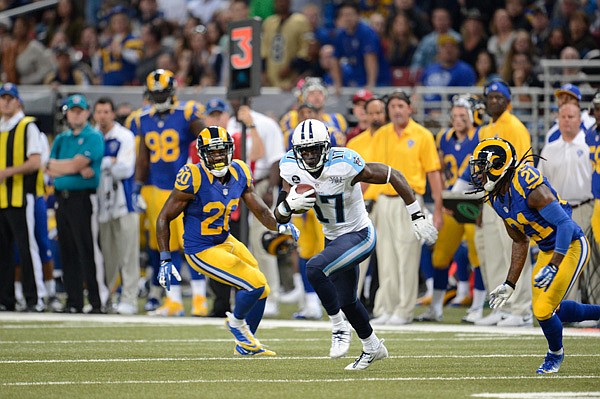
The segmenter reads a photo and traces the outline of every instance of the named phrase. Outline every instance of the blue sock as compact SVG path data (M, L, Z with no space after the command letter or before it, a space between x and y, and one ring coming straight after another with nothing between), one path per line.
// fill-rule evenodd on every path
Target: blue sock
M448 275L449 267L442 269L435 268L433 271L433 281L434 281L433 285L434 289L440 290L444 290L444 292L447 288L448 282Z
M267 298L259 299L246 316L246 321L249 327L250 331L254 334L258 327L263 316Z
M181 275L182 256L180 251L172 251L171 254L172 262L175 267L180 274ZM181 285L181 282L176 279L172 274L171 276L171 285Z
M562 333L563 329L561 319L555 314L549 319L543 321L539 320L538 321L548 342L549 350L554 352L558 351L563 347L562 338Z
M478 290L485 290L485 286L483 280L481 271L481 267L477 267L475 268L474 269L474 288Z
M434 275L434 268L432 262L432 249L425 245L422 245L422 251L420 261L420 269L422 274L425 279L432 278ZM443 288L446 289L446 287Z
M454 256L454 260L457 265L456 274L455 274L458 281L468 281L470 274L470 265L468 255L468 249L465 245L461 244L458 248Z
M306 267L308 260L308 259L303 258L299 258L299 271L302 277L303 281L304 289L305 293L314 293L315 291L309 280L308 280Z
M560 307L556 314L562 322L577 322L589 320L600 320L600 305L581 304L570 300L565 300L560 303Z
M235 304L233 314L238 319L245 319L248 314L255 305L260 297L263 293L265 288L261 287L251 291L243 290L238 290L235 296Z

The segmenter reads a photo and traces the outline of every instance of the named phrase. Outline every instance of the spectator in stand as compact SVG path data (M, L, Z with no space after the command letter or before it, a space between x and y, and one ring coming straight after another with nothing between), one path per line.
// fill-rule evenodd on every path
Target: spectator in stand
M451 34L443 34L438 36L438 51L437 58L438 62L432 64L425 68L422 76L421 85L428 87L473 86L476 82L476 73L470 65L459 59L459 43ZM440 94L425 94L422 99L426 102L433 102L442 100Z
M139 26L143 26L149 24L155 24L160 25L163 20L164 16L158 5L157 0L139 0L137 7L136 17L136 21Z
M265 19L262 26L262 36L261 55L265 63L265 68L263 79L266 85L278 87L284 90L292 90L294 83L291 79L291 62L295 57L306 58L308 49L308 38L306 34L311 29L306 18L302 13L292 13L290 7L291 0L275 0L275 14Z
M376 12L376 13L371 14L368 19L368 23L369 25L377 35L380 39L384 37L385 33L385 24L386 22L384 16L381 14Z
M484 21L480 11L474 8L472 9L466 10L460 32L462 37L460 58L474 68L477 60L477 55L483 50L487 48L487 34L485 28Z
M580 58L582 58L590 51L598 48L598 45L594 39L590 31L590 26L589 19L583 11L576 11L569 19L569 25L568 29L569 35L569 45L578 50Z
M551 14L553 18L552 17L551 24L552 28L559 27L565 30L569 29L569 21L572 15L579 11L581 6L580 0L559 0L554 3L554 9Z
M531 40L533 44L535 53L539 57L543 56L544 46L550 34L550 17L548 13L547 8L543 0L539 1L536 1L526 12L531 28L530 32L531 34Z
M33 85L42 83L45 76L52 68L52 62L50 56L43 45L39 41L32 39L33 35L33 20L25 16L20 16L14 19L12 34L12 40L8 41L2 55L2 64L5 76L2 80L13 83Z
M81 62L87 64L91 68L97 70L100 61L98 52L99 46L98 34L95 28L96 27L88 26L82 30L80 39L79 44L75 46L75 50L81 53Z
M99 210L98 214L100 242L105 261L106 283L112 297L111 303L118 314L138 314L138 282L140 275L139 242L139 216L133 208L132 197L136 153L135 146L135 138L132 132L115 121L116 116L113 101L105 97L99 99L94 106L94 119L97 129L104 135L104 156L102 160L100 183L98 189ZM121 289L118 304L116 299L117 282L120 273Z
M366 89L361 89L354 94L352 98L352 109L351 113L356 120L356 125L352 128L349 129L346 135L346 140L347 142L356 136L363 132L369 128L369 124L366 113L365 107L365 103L369 100L373 98L373 94L370 90Z
M100 71L101 84L111 86L119 86L132 84L135 80L135 74L137 65L142 55L143 45L141 40L132 33L129 17L129 9L122 6L116 6L111 9L105 18L109 22L106 39L102 44L100 49L101 59Z
M496 67L500 70L504 62L505 57L509 50L515 37L515 34L510 17L505 9L498 9L494 14L491 27L491 30L493 34L488 41L487 49L494 55L496 62Z
M398 13L389 21L383 41L383 46L386 58L391 68L402 67L409 67L417 47L418 41L412 30L410 21L405 13Z
M85 74L73 65L69 48L63 45L51 49L53 50L55 70L48 73L44 79L43 83L47 85L77 85L88 86L90 83Z
M207 46L209 53L208 63L214 74L214 85L216 86L223 85L223 78L227 72L229 67L228 62L224 57L224 52L220 44L221 39L224 35L219 24L215 21L211 21L206 26L206 34Z
M526 17L525 9L526 1L528 0L505 0L505 8L511 20L513 28L517 30L522 29L527 30L531 28Z
M201 20L202 23L208 23L212 19L214 14L217 12L227 8L229 3L225 0L189 0L187 3L187 9L188 13Z
M530 35L527 31L523 30L515 31L515 37L505 57L504 63L500 69L500 76L507 82L512 79L513 65L513 59L516 54L525 54L531 61L533 65L537 65L537 59L535 56L533 45Z
M434 30L421 39L415 52L411 65L412 74L416 76L418 73L431 64L435 62L438 49L438 40L439 36L448 34L453 37L458 44L462 40L460 34L451 28L452 26L452 22L449 11L444 8L435 8L432 12L431 20Z
M579 66L566 66L562 68L562 75L560 81L556 81L552 84L555 88L562 84L570 83L575 84L583 88L591 88L588 77L585 72L583 72ZM579 52L574 47L568 46L561 51L560 58L562 60L580 60Z
M291 81L296 88L300 81L309 76L322 78L327 75L328 77L326 84L331 84L331 78L323 68L320 61L320 53L322 49L321 45L315 37L313 32L307 32L308 49L306 58L297 57L292 60L290 65L291 69ZM329 64L332 64L333 51L334 53L332 46L330 46Z
M547 40L544 47L543 58L552 59L559 59L561 51L564 49L567 44L567 34L565 29L561 27L556 27L551 30Z
M432 31L432 27L430 23L428 14L424 11L421 8L414 0L394 0L392 8L388 20L392 20L396 14L403 13L407 16L411 25L411 29L419 40L423 39L427 35Z
M66 34L70 44L77 45L80 43L81 35L85 23L82 11L79 7L80 3L73 0L60 0L56 7L56 17L52 22L48 28L46 43L49 45L55 33L59 32L63 32Z
M323 73L322 78L324 84L331 87L334 83L332 75L332 71L335 66L335 50L334 45L326 44L322 45L319 51L319 66ZM342 80L347 82L350 78L351 72L349 65L340 65L342 72ZM314 77L319 77L318 73L316 76Z
M380 43L380 39L368 25L360 20L358 4L350 0L342 3L338 9L338 21L341 27L334 42L335 52L334 66L331 72L336 92L338 95L342 86L361 87L372 88L376 86L388 86L391 79L390 69L383 53ZM349 81L343 81L342 69L345 64L351 68L351 75Z
M496 62L493 54L486 49L484 49L478 53L475 65L476 77L476 86L484 86L491 81L500 77L497 73Z
M142 25L141 30L140 38L143 44L142 48L143 50L142 55L136 66L135 79L138 84L142 83L149 73L158 68L157 67L156 62L159 56L165 52L169 52L168 48L162 46L161 42L162 38L162 27L157 23L150 23Z

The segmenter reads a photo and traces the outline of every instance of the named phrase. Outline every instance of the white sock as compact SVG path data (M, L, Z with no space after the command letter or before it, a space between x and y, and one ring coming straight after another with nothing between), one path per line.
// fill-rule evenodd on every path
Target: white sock
M334 329L338 330L334 327L341 325L344 321L344 317L343 314L340 309L337 314L333 315L329 315L329 317L332 322Z
M433 290L431 306L433 310L436 315L441 315L443 312L444 301L446 290L435 289Z
M54 279L49 279L51 280L46 280L45 279L44 284L48 293L48 297L52 297L56 296L56 283Z
M464 298L469 296L470 286L470 285L469 281L459 281L458 280L456 297L460 299Z
M239 319L235 317L233 312L231 312L230 314L229 312L228 318L229 324L233 327L241 327L245 324L245 320L243 319Z
M207 284L206 283L206 279L201 279L203 280L191 280L190 283L193 295L199 295L201 296L206 297L206 288Z
M553 351L549 350L548 352L553 354L556 355L562 355L564 352L564 348L560 347L562 348L558 351Z
M425 296L432 296L433 290L433 286L434 280L433 282L433 277L429 278L427 278L425 282L426 286L426 291Z
M315 293L317 292L313 292L309 293L306 293L306 300L305 302L307 307L313 308L314 307L320 307L321 304L317 294Z
M300 273L295 273L294 272L293 277L294 290L299 289L304 289L304 286L302 276Z
M24 297L22 284L20 281L16 281L15 280L14 285L15 298L17 302L25 302L25 298Z
M167 296L171 301L176 302L181 304L183 303L182 296L182 289L180 285L171 285L170 289L171 290L167 291Z
M483 309L485 301L487 294L486 290L482 290L474 289L473 292L473 300L472 304L471 309Z
M373 331L371 335L367 338L365 339L361 339L361 341L363 345L363 351L367 353L371 353L376 351L379 347L380 346L380 342L378 338Z

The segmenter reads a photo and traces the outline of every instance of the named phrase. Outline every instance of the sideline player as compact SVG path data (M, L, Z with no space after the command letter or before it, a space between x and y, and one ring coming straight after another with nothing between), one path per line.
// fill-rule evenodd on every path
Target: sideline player
M355 361L347 366L346 370L362 370L370 366L373 361L383 359L389 355L383 341L377 338L369 322L369 315L362 302L357 300L358 265L371 254L375 247L376 235L375 230L366 210L359 182L378 184L390 183L406 203L413 222L414 233L431 245L437 239L437 230L424 216L412 190L401 173L382 163L365 163L358 153L349 149L331 146L329 131L323 122L313 119L306 119L295 128L292 139L293 147L280 162L280 173L283 180L283 186L275 213L278 223L288 223L293 212L313 208L323 228L325 239L325 249L309 259L307 265L307 277L318 295L332 322L332 344L329 357L336 358L344 356L349 349L351 337L350 325L355 329L363 345L363 352ZM308 184L316 188L301 194L296 193L295 185L300 183ZM314 192L317 198L308 198Z
M233 160L234 144L228 132L223 127L211 126L201 131L196 142L201 161L196 164L186 164L178 172L174 188L158 216L156 228L161 262L158 282L169 291L171 287L171 275L180 280L180 276L172 262L170 222L183 213L184 217L184 249L188 262L196 270L216 280L237 288L233 313L227 312L227 326L235 338L235 353L247 356L272 356L276 353L266 349L254 336L262 318L270 288L254 257L244 245L229 233L230 214L237 208L241 197L256 218L269 229L292 235L297 239L297 232L291 223L278 225L270 209L255 192L249 167L242 160Z
M589 244L582 230L571 218L571 206L565 201L561 200L546 178L535 168L526 164L528 156L524 156L517 162L516 150L509 141L499 138L490 138L480 142L475 149L470 161L471 179L477 190L487 192L486 199L504 222L505 227L513 242L510 266L506 280L490 293L490 305L493 309L500 308L506 303L512 294L523 269L529 249L530 237L536 241L540 250L532 275L532 296L533 312L543 331L549 347L545 360L537 370L538 374L557 373L564 358L562 338L562 322L575 322L600 319L600 305L585 305L569 300L563 300L573 286L589 259Z

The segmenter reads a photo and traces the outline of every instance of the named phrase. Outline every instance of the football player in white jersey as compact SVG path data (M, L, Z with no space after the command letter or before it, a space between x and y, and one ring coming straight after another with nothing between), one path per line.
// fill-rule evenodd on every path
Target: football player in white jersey
M302 212L314 207L317 217L322 225L325 237L325 249L307 262L307 276L318 295L333 324L330 357L337 358L344 356L349 350L351 335L350 325L354 328L363 345L363 352L355 361L347 366L347 370L364 370L375 360L379 360L389 356L383 341L378 339L370 325L368 313L357 297L358 265L371 254L375 247L376 232L366 210L359 182L375 184L391 184L405 202L413 221L414 234L431 246L437 238L437 231L431 222L426 219L410 187L402 173L382 163L366 163L358 153L347 148L331 147L329 131L323 123L314 119L306 119L295 128L292 138L292 148L280 161L280 174L283 180L283 188L274 214L280 223L288 223L293 212ZM301 194L296 192L296 185L301 183L310 185L315 188Z

